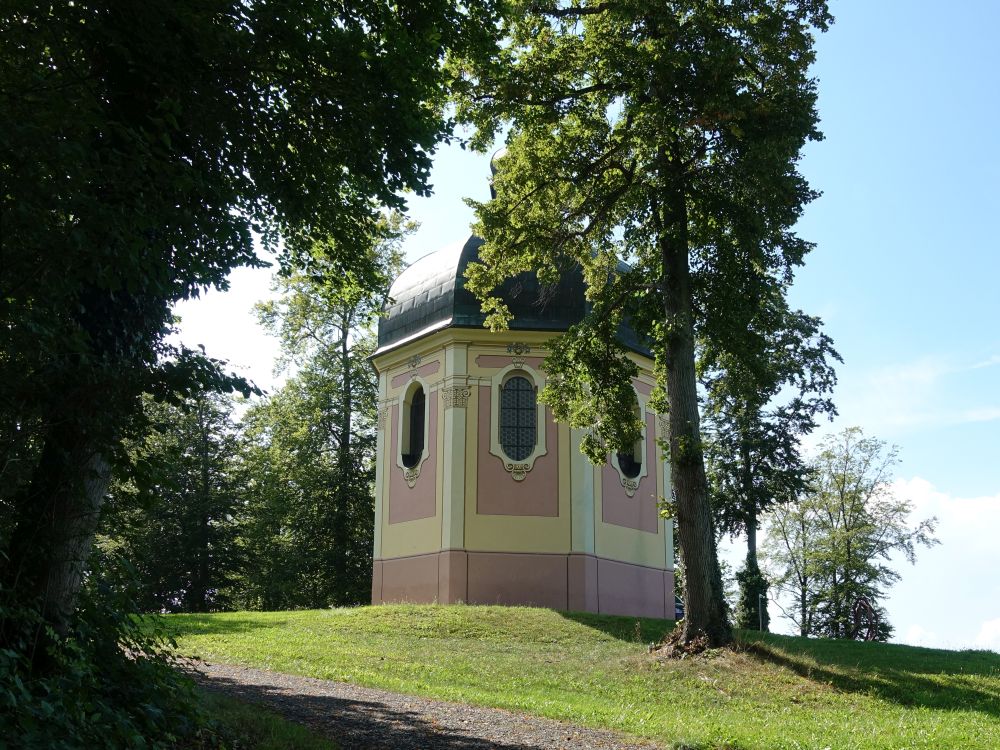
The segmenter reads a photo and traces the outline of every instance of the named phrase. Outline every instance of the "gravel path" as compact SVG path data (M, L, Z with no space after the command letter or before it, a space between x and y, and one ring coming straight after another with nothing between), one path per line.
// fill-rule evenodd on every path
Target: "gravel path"
M368 748L463 750L559 750L655 750L656 744L629 742L613 732L579 727L555 721L493 709L443 702L347 684L226 665L201 662L195 666L197 681L209 689L246 701L263 705L291 721L302 724L338 743L345 750L359 750Z

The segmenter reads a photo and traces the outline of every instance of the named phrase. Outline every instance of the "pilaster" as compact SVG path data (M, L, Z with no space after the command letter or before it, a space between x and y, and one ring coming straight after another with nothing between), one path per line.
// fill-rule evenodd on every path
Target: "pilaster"
M384 509L385 479L386 447L388 442L387 433L389 426L389 407L387 402L388 378L386 373L379 373L378 397L378 405L376 431L375 519L374 530L373 559L380 560L382 552L382 526Z
M591 554L595 554L595 507L594 484L595 468L590 461L579 449L585 432L572 427L569 450L571 485L571 552Z
M471 391L468 379L468 345L462 341L447 345L445 352L445 371L441 391L444 412L443 427L444 444L443 451L444 462L442 492L442 527L441 550L462 550L465 542L465 486L467 409Z

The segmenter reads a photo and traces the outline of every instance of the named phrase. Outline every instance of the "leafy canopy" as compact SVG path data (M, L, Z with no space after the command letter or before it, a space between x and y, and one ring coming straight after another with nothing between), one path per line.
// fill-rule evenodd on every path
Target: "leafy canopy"
M506 155L497 162L494 201L473 204L479 220L473 229L485 239L480 263L468 267L468 285L482 300L491 328L507 325L511 313L495 292L505 278L532 271L547 285L573 266L582 268L592 312L586 319L552 344L546 367L550 375L543 397L558 419L593 431L583 447L594 462L633 443L640 426L631 414L633 363L615 335L626 320L649 337L659 383L649 406L668 415L669 446L681 548L687 573L685 641L703 628L714 644L729 641L708 502L695 368L698 345L717 359L753 367L757 346L747 327L763 311L782 311L787 288L810 246L792 231L805 205L816 196L796 169L800 151L807 140L818 139L815 84L809 76L814 30L824 30L832 20L822 0L677 0L672 2L517 0L509 3L495 45L452 60L459 119L474 125L473 147L487 148L501 128L509 126Z

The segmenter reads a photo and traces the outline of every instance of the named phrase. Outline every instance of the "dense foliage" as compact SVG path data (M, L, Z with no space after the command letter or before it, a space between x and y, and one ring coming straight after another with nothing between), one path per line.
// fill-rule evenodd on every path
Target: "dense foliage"
M403 206L403 189L425 192L431 150L449 131L441 110L441 55L472 41L491 24L489 2L465 7L448 0L403 5L363 0L332 6L322 3L171 2L45 4L8 2L0 19L0 208L2 212L0 406L4 411L3 467L17 467L4 479L5 527L1 580L26 598L39 597L44 619L63 635L71 628L77 591L115 456L143 393L191 392L195 380L224 384L216 368L190 357L170 361L163 337L170 321L170 304L209 286L225 287L226 272L235 266L256 264L250 233L257 231L267 246L282 240L283 263L351 285L369 286L374 272L366 254L355 251L372 234L379 217L376 205Z
M102 515L100 544L128 561L140 581L136 602L142 612L211 611L225 606L228 587L238 565L234 516L238 511L238 494L234 467L236 440L232 398L219 394L205 393L193 396L178 405L157 403L148 397L143 403L149 426L146 435L131 446L130 454L133 470L128 477L113 481L109 502Z
M833 417L836 413L830 394L837 380L832 362L841 361L828 336L821 332L820 320L789 308L781 286L748 309L736 308L733 324L747 329L740 356L735 356L706 339L700 349L699 368L704 391L703 412L706 441L706 468L716 525L720 534L747 535L747 558L743 569L736 574L740 587L740 604L736 614L738 627L756 629L766 624L767 582L758 569L757 535L761 514L776 503L788 502L806 489L809 471L800 440L812 432L821 416Z
M238 521L238 539L244 564L232 594L241 607L270 609L355 604L369 602L373 535L377 378L368 361L375 342L372 328L383 305L391 281L401 267L401 240L414 228L395 212L382 216L369 242L355 249L373 268L374 290L299 273L277 280L277 298L258 307L262 323L281 341L282 365L295 373L272 397L252 407L243 419L238 473L243 499Z
M912 563L918 546L935 546L935 518L911 521L912 503L893 494L891 470L897 462L896 449L877 439L865 436L856 426L826 439L810 464L812 479L809 489L792 502L775 506L769 515L765 547L767 566L785 616L793 621L801 634L837 638L864 637L858 632L852 608L861 597L871 602L879 618L878 639L886 641L893 631L881 603L889 587L901 577L892 566L892 558L897 555Z
M377 290L299 273L275 278L274 298L257 306L261 322L281 343L280 367L290 376L276 392L243 405L218 394L200 394L176 405L144 401L150 431L130 448L130 475L116 481L102 520L102 547L117 552L135 568L142 583L138 601L142 612L206 611L230 608L269 610L359 604L369 598L374 508L375 419L377 379L367 359L375 347L372 329L392 278L400 268L400 243L413 227L393 211L381 217L370 243L357 251L368 256Z
M649 334L660 383L650 405L668 416L669 450L675 497L672 501L686 574L684 641L706 634L715 645L730 641L711 515L697 392L696 353L701 346L723 367L754 365L760 348L747 325L773 310L783 312L786 288L811 246L792 231L804 207L815 195L796 168L805 142L818 138L815 83L809 76L815 34L832 21L823 0L746 0L598 1L516 0L498 33L504 42L453 63L459 95L458 116L478 128L473 145L486 148L500 129L509 125L506 156L497 162L496 199L476 205L482 262L468 268L469 286L483 299L490 326L503 327L510 312L492 293L505 278L535 269L544 285L575 265L583 269L593 313L556 343L546 364L549 381L543 396L558 419L592 432L583 447L594 462L633 443L640 428L631 411L634 365L615 336L624 321ZM796 322L781 315L759 326L765 334L780 333Z
M200 711L193 686L175 670L169 647L173 644L157 622L141 622L129 614L142 605L134 597L136 579L133 570L119 556L98 552L94 562L115 585L107 585L105 578L90 577L83 589L80 609L71 634L63 647L49 650L55 669L40 676L33 667L35 649L48 647L37 636L37 628L43 624L36 608L1 603L7 645L0 652L0 746L30 750L69 750L119 747L172 749L180 740L194 740L208 720ZM217 743L206 736L200 747L215 747Z
M0 12L0 376L0 648L11 655L4 682L41 696L68 656L76 653L95 670L103 668L80 639L79 596L111 474L128 464L127 445L143 441L146 429L140 406L142 394L177 403L208 390L250 391L250 385L223 374L218 362L165 344L173 304L208 287L225 288L228 270L257 263L251 235L281 254L282 265L351 289L377 289L379 274L361 248L377 230L381 206L403 207L405 190L426 194L431 151L451 130L443 111L442 56L476 42L494 27L491 2L350 0L336 4L181 0L51 3L10 0ZM89 742L83 713L66 712L80 721L75 744L109 746L128 743L111 732L104 742ZM102 647L117 649L123 666L128 642L106 635ZM123 676L116 701L131 701ZM11 709L29 711L30 700L22 695Z

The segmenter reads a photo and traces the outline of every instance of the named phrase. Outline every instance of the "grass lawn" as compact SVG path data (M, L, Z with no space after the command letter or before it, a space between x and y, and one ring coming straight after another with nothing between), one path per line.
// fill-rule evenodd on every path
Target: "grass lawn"
M182 652L221 661L457 701L508 708L655 739L668 746L744 750L763 748L892 748L977 748L1000 749L1000 654L982 651L957 652L900 646L743 634L744 653L725 651L680 661L662 661L647 653L647 645L672 628L670 621L577 614L530 608L398 605L335 610L171 616L167 619Z

